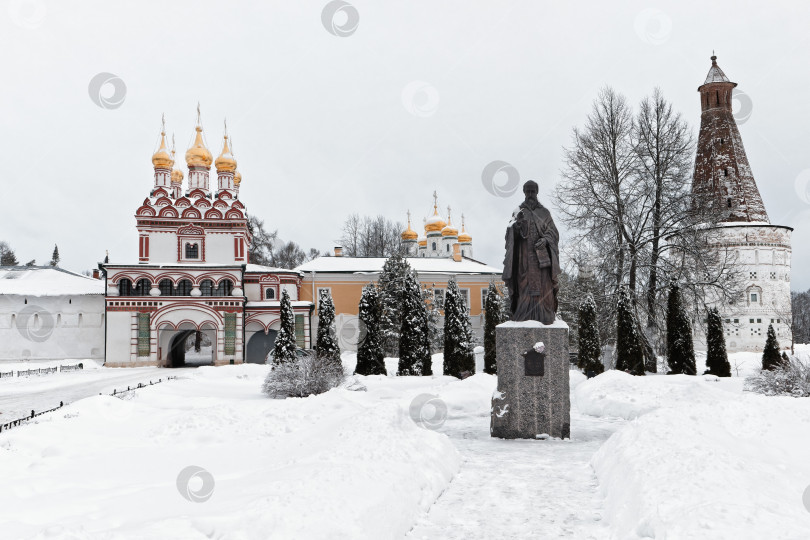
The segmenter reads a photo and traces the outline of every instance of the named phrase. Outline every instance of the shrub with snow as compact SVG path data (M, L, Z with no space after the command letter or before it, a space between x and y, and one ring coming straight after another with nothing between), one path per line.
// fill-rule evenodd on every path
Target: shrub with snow
M810 366L797 359L793 358L778 367L769 370L764 369L757 375L748 377L745 382L746 390L770 396L779 395L784 395L798 397L810 397Z
M289 361L274 365L263 383L262 391L271 398L302 397L320 394L341 385L347 376L342 365L311 354L306 354Z

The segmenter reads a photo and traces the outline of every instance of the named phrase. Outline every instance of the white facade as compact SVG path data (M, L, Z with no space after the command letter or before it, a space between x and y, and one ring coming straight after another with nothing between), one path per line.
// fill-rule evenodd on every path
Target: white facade
M102 359L104 355L104 333L105 321L103 281L56 268L46 267L0 267L0 361L80 359Z
M791 240L792 228L766 224L726 223L719 229L718 248L728 253L743 281L743 295L732 303L723 303L717 305L724 323L726 344L728 352L745 351L761 351L764 347L768 326L772 323L781 347L789 347L791 340L791 307L790 284L791 262Z

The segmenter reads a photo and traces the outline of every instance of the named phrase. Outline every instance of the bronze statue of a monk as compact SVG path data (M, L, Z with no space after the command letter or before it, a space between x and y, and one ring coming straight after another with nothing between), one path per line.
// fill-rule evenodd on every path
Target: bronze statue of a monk
M523 185L525 200L513 214L506 233L506 254L504 262L503 280L508 287L511 303L511 320L516 321L534 320L546 324L551 324L555 321L557 309L558 277L560 273L559 256L559 235L549 211L538 200L538 184L530 180Z

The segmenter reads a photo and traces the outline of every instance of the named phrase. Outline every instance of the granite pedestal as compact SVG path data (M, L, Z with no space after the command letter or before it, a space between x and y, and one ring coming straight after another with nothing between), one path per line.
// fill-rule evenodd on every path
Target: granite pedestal
M568 325L559 318L553 325L547 325L534 321L504 323L496 327L497 389L492 398L491 421L491 436L508 439L563 438L570 438L570 417ZM545 350L541 353L534 346L541 341Z

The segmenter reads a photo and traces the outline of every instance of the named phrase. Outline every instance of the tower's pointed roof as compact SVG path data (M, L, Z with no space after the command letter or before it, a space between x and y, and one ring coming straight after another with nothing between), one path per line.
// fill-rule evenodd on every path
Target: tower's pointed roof
M731 82L722 70L717 64L717 58L715 55L711 55L712 65L708 73L704 84L716 83L721 82Z

